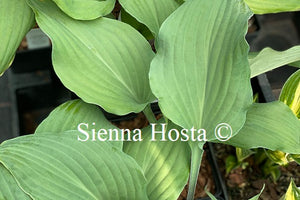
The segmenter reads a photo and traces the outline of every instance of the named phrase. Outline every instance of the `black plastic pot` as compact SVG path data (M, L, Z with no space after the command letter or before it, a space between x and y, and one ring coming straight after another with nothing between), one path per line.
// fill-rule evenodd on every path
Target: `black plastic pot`
M10 130L4 134L9 136L3 139L7 139L27 134L33 133L38 124L56 107L67 100L71 99L71 94L61 83L54 73L51 62L51 48L43 48L45 49L29 50L17 52L13 63L10 69L6 72L7 80L9 87L9 99L11 107L10 112L10 116L7 120L7 126Z
M294 12L290 13L284 13L263 15L259 15L255 16L256 22L259 28L256 32L252 33L247 36L251 51L259 51L266 47L270 47L275 50L282 51L300 43L299 12ZM282 87L289 76L298 69L293 67L288 66L284 66L263 74L256 77L252 80L254 84L259 92L259 102L269 102L273 101L278 100L279 95Z

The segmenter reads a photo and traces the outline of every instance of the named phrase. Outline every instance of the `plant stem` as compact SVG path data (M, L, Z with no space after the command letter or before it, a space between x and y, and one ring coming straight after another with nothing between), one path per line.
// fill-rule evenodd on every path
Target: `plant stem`
M154 114L153 113L151 108L151 104L148 104L143 111L143 112L148 120L150 124L151 123L156 123L157 121Z
M204 143L202 144L197 143L193 142L194 143L189 143L191 150L191 166L190 173L189 184L187 200L193 200L194 198L195 191L200 167L203 154L204 151L203 148Z

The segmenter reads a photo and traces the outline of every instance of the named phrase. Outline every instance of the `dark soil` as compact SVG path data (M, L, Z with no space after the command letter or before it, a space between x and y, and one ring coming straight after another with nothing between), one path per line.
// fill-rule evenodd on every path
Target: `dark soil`
M197 199L202 197L206 197L207 195L204 189L206 186L207 191L208 191L213 194L215 193L215 184L213 178L213 174L211 166L207 158L207 156L206 152L204 152L202 161L201 165L197 182L197 184L194 198ZM188 184L187 184L182 192L179 197L178 200L186 200L187 195L188 191Z
M222 174L226 183L229 197L230 200L247 200L252 197L258 194L261 190L265 183L265 188L260 198L262 200L279 200L281 196L285 194L288 188L291 178L293 178L296 185L300 187L300 165L298 165L294 162L284 167L280 166L281 175L276 182L269 176L265 178L259 166L255 166L254 161L254 156L249 157L246 161L250 164L244 170L240 167L231 171L227 176L225 173L225 159L230 155L235 155L235 148L228 145L216 144L214 145L219 167Z

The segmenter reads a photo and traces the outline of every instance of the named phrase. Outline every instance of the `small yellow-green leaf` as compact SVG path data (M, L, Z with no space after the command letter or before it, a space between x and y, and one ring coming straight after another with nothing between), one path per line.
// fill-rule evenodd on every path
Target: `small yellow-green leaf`
M256 195L250 199L248 200L258 200L263 191L265 187L265 185L263 185L263 187L260 192L260 193Z
M279 200L299 200L300 198L300 190L295 184L293 180L294 179L292 179L289 186L287 191L286 194Z
M249 149L239 148L237 146L236 150L236 154L238 162L241 162L250 156L255 153L254 151Z
M283 165L283 166L288 164L289 162L288 158L287 158L288 156L289 155L281 151L277 151L265 150L265 152L267 155L271 160L279 165Z
M287 105L288 105L298 118L299 120L300 118L300 70L298 70L293 74L291 75L284 85L279 98L280 100L281 101Z

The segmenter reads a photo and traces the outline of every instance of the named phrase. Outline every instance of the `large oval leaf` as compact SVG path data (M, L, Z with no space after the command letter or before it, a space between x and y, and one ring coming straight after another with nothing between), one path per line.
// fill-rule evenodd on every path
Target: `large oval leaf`
M300 152L300 122L295 115L288 106L281 102L277 101L275 102L267 103L253 104L250 108L247 114L247 119L245 124L238 134L225 143L239 147L248 149L261 147L276 151L276 150L281 151L288 153L299 154Z
M33 27L34 21L34 14L29 6L27 5L25 0L0 0L0 39L1 43L0 48L0 74L2 74L11 64L18 46L21 42L27 32Z
M59 133L70 130L76 130L80 129L86 132L94 130L94 132L98 132L100 129L104 129L108 130L111 129L115 129L119 132L121 131L109 122L105 117L99 107L91 104L88 104L79 99L75 100L69 101L61 105L51 112L49 116L37 127L36 134L49 133L49 132L54 133ZM121 140L121 134L117 137L119 137L119 141L111 141L110 143L120 149L122 149L123 143ZM82 133L83 141L88 138ZM91 134L89 137L93 137Z
M222 123L226 123L230 125L234 134L241 128L245 121L247 109L252 103L252 93L250 83L250 71L247 57L249 48L244 37L246 33L248 19L251 15L251 13L245 4L237 0L224 1L220 0L191 0L186 2L173 13L163 24L159 32L158 41L159 46L157 54L151 64L150 75L150 83L153 92L159 100L159 104L162 111L165 115L175 123L185 128L189 129L193 127L197 129L205 129L207 132L207 139L210 140L216 138L214 131L218 124Z
M67 16L59 10L57 6L49 0L39 1L29 0L30 4L37 14L37 21L40 26L50 37L53 43L53 50L52 54L53 64L55 71L65 86L74 92L86 102L97 104L104 108L106 111L120 115L127 114L131 112L140 112L149 103L154 100L149 85L148 74L151 60L154 55L150 46L144 38L134 29L128 25L119 21L106 18L102 18L91 21L77 21Z
M10 172L1 164L0 165L0 183L1 187L0 192L0 199L3 200L31 200L31 198L23 191L21 189L18 185L16 181Z
M160 26L169 15L180 6L179 2L175 0L120 0L119 2L125 10L133 16L139 21L147 26L154 35L155 36L157 36Z
M147 189L147 193L150 200L154 200L177 199L187 182L189 174L190 154L188 143L179 141L174 142L169 140L167 141L160 141L161 137L161 133L154 134L156 141L152 141L153 133L151 125L142 130L143 136L143 141L139 142L124 142L124 152L133 157L142 168L146 177L148 186ZM167 127L165 127L166 135L168 130L174 129L181 130L181 128L169 122ZM161 120L154 126L153 130L160 132L163 125Z
M75 19L84 20L88 20L95 19L99 17L104 16L110 13L113 9L115 4L115 0L71 0L73 1L65 0L53 0L63 11L71 17Z
M35 199L49 200L54 199L66 200L75 199L92 199L96 200L101 199L131 199L136 200L143 199L147 199L146 190L146 181L141 169L135 161L129 156L106 142L99 142L89 141L83 142L77 141L77 136L78 132L67 132L60 134L36 134L21 137L4 142L0 147L0 162L13 174L21 188Z
M287 105L288 105L298 118L299 120L300 118L300 69L293 74L291 76L286 82L283 87L280 95L279 100L283 102Z
M245 0L245 1L249 6L252 11L256 14L279 13L277 12L280 12L299 11L300 9L300 4L299 0Z

